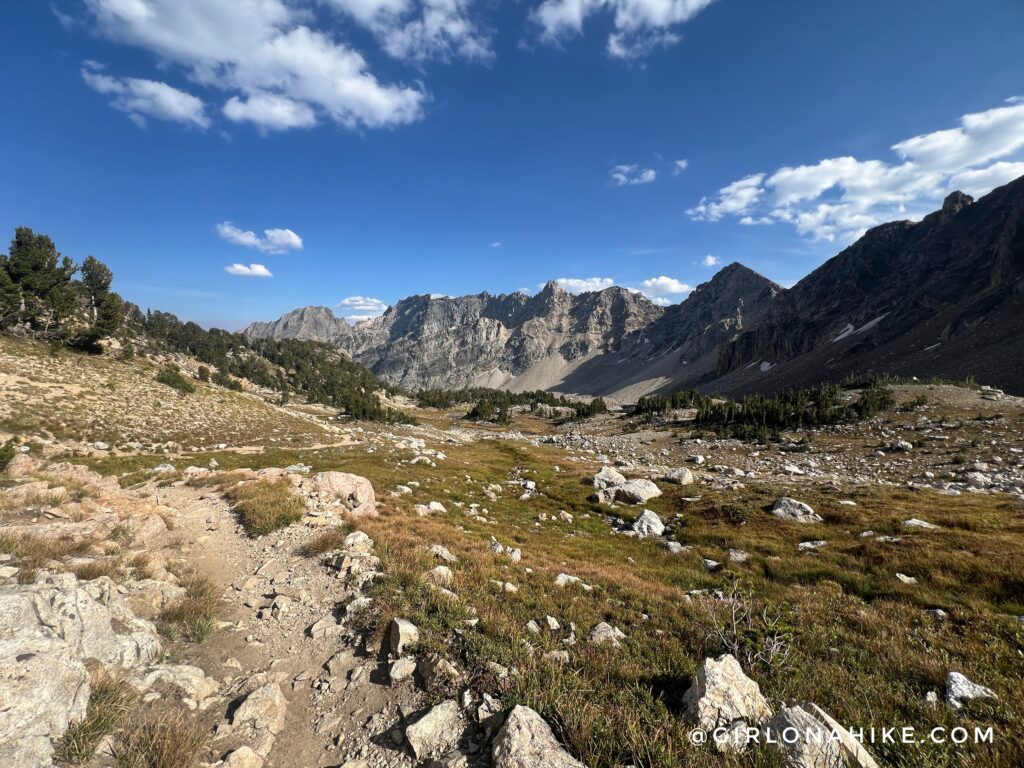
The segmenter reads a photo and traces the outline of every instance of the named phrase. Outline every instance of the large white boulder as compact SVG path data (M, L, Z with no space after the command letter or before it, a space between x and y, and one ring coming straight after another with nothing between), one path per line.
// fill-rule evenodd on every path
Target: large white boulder
M527 707L519 705L512 710L494 740L492 747L493 768L585 768L584 764L572 757L556 740L549 726L537 712Z
M598 489L604 489L620 485L626 482L626 478L616 470L610 467L604 467L598 471L588 483Z
M94 659L107 666L133 667L153 661L161 652L161 643L155 627L151 622L138 618L124 602L114 583L106 577L79 583L72 573L42 575L36 583L23 586L0 596L0 638L43 635L63 639L82 659Z
M759 723L771 717L771 708L761 692L758 684L745 675L737 660L731 654L724 654L716 659L706 658L696 671L692 685L683 696L682 702L687 719L706 731L711 731L720 726L727 726L740 719L750 723Z
M800 703L782 708L767 726L772 735L771 747L782 753L786 768L878 768L877 763L852 735L826 713L814 704Z
M0 639L0 765L21 768L49 768L52 764L53 743L62 737L70 723L84 718L90 693L88 672L81 660L68 644L58 639L35 636Z
M368 479L354 474L333 471L319 473L302 481L301 486L304 492L316 499L322 507L340 506L347 510L348 517L357 518L377 515L375 494L372 485Z
M662 492L653 481L646 479L632 479L614 488L614 499L620 503L637 504L645 503L651 499L661 496Z

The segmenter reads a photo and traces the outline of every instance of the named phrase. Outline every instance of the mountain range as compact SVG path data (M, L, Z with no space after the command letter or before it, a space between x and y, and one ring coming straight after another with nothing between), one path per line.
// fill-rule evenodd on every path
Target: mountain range
M1024 388L1024 176L976 200L958 191L947 196L941 209L917 221L897 221L877 226L787 290L737 262L726 266L677 305L660 308L641 294L619 287L573 295L551 281L537 295L484 293L456 298L419 295L400 300L379 317L351 325L325 307L301 307L272 322L251 324L244 332L252 338L302 338L332 343L388 382L412 389L481 386L519 390L540 389L630 399L645 394L689 387L726 394L771 391L873 371L920 377L974 378L1020 393Z

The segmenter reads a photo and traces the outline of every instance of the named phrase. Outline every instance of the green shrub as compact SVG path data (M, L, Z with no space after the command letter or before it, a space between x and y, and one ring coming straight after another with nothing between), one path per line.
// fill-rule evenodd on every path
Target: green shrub
M4 471L16 454L15 446L13 440L9 440L0 447L0 472Z
M157 381L170 387L184 394L195 392L195 387L189 380L182 376L179 369L176 366L170 365L162 367L155 377Z

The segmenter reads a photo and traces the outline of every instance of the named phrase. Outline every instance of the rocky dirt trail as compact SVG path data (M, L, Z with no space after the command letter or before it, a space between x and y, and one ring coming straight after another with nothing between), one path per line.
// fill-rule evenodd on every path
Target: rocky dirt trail
M402 714L417 710L421 696L410 685L390 687L378 648L367 649L361 638L335 618L359 593L348 572L324 565L335 553L310 558L301 553L303 546L325 530L324 526L296 526L259 539L250 539L219 492L177 484L159 491L160 502L179 510L177 530L186 543L181 552L197 572L222 588L222 610L218 629L205 643L185 649L184 659L223 681L226 706L220 708L227 717L238 704L238 700L264 681L278 685L285 701L283 721L263 764L267 766L401 766L414 764L403 748ZM245 741L225 719L216 728L215 748L233 765L231 753ZM358 533L353 536L369 560L372 544Z

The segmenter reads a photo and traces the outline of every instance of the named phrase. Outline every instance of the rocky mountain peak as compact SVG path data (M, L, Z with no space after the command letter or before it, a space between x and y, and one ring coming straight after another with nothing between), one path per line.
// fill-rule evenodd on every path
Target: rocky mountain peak
M342 318L338 318L330 308L323 306L308 306L296 309L271 322L259 322L249 325L243 332L251 338L271 338L277 340L288 338L297 338L332 343L336 343L351 336L352 332L351 326Z
M954 191L945 198L942 207L942 214L946 217L954 216L964 208L970 205L974 202L974 198L960 191Z

